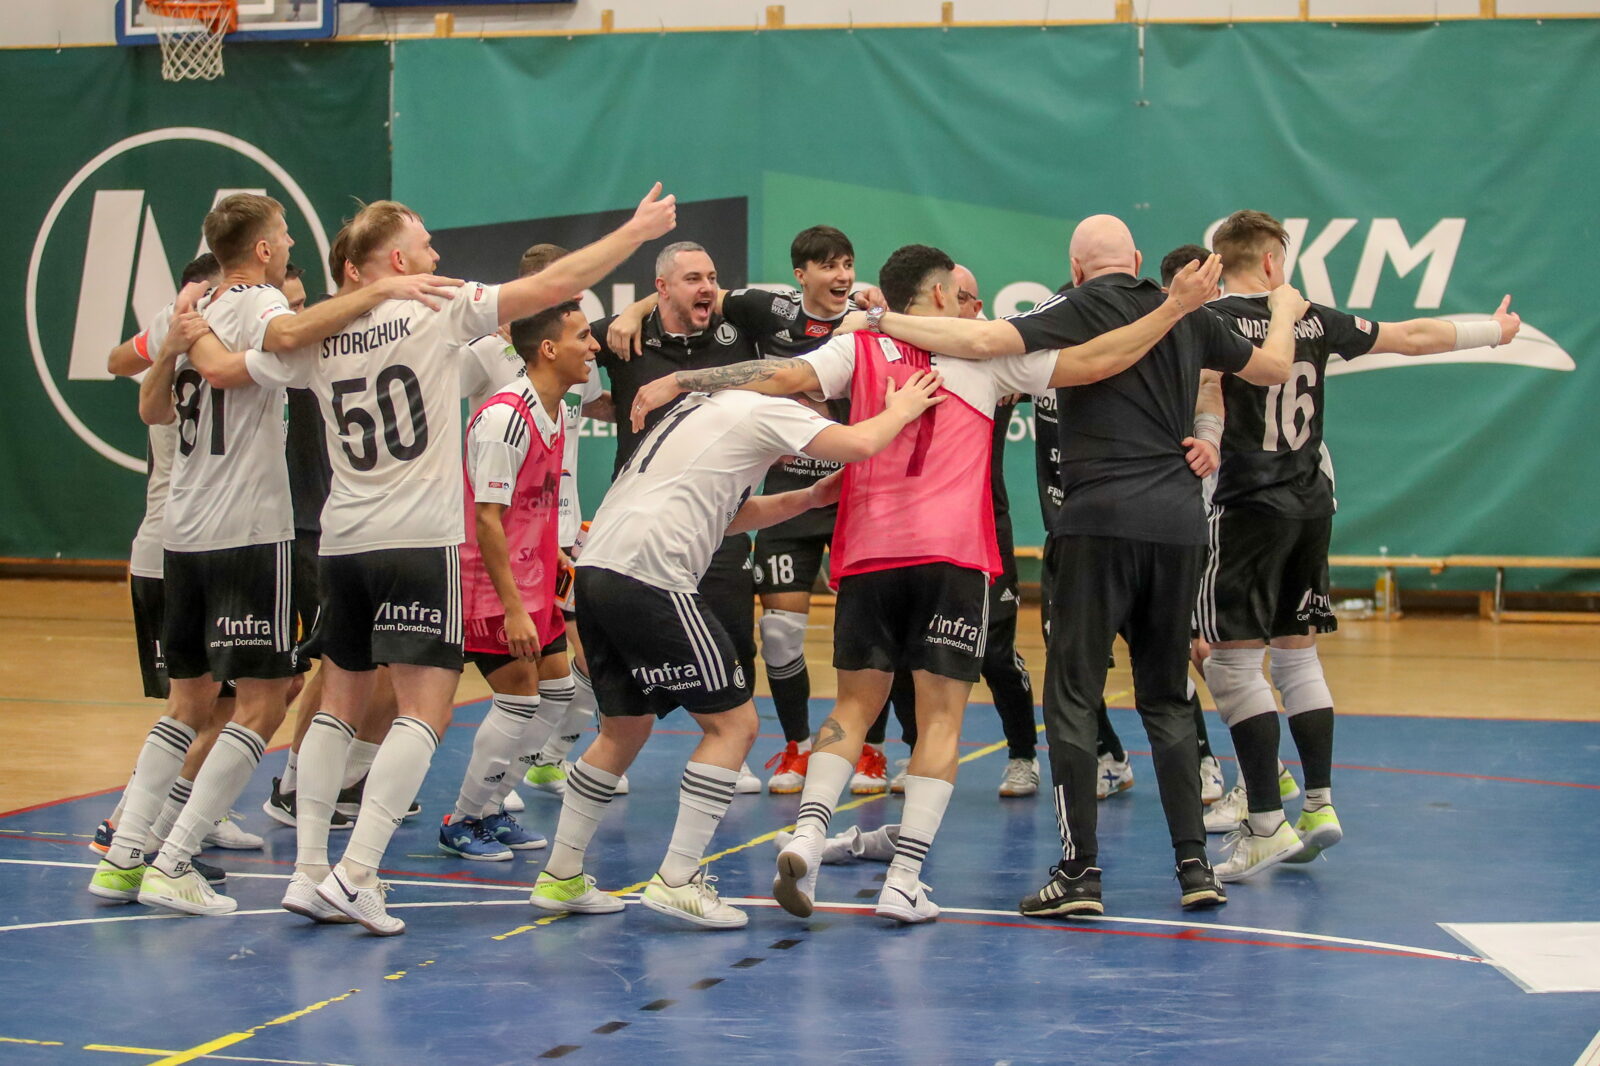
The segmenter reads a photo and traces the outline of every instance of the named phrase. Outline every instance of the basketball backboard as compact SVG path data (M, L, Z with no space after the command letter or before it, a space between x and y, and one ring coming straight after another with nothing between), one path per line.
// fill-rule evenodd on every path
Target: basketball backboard
M238 0L238 30L225 38L229 42L314 39L332 37L336 31L338 0ZM153 21L140 0L116 0L115 10L117 43L123 45L156 44L157 39Z

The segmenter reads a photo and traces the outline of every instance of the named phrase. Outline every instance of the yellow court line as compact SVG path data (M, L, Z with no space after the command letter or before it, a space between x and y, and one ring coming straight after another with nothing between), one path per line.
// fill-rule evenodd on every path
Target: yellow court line
M226 1034L207 1042L152 1062L149 1066L177 1066L208 1055L215 1051L234 1045L249 1039L265 1028L292 1022L359 993L361 989L353 989L342 994L268 1021L245 1031Z
M743 850L772 841L778 833L791 831L796 827L791 824L766 833L702 859L701 865L706 865ZM491 937L494 941L502 941L533 931L569 916L564 912L539 919L534 922ZM837 807L835 814L862 807L869 803L885 800L892 794L886 791L853 800ZM1006 741L1000 741L967 754L958 759L958 766L1008 747ZM619 897L633 894L642 890L650 882L646 880L609 893ZM1131 694L1132 689L1125 689L1106 696L1108 704ZM1036 732L1043 732L1044 725L1036 725Z
M0 1036L0 1043L17 1044L33 1046L65 1046L62 1042L54 1041L37 1040L22 1038L15 1038Z

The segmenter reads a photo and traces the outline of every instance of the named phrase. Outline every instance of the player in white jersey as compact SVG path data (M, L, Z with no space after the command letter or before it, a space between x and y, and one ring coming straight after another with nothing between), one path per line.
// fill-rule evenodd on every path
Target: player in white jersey
M750 683L734 643L697 589L725 535L763 528L837 499L838 480L833 477L802 490L751 498L771 464L790 454L846 463L876 455L933 404L940 378L929 373L887 390L886 410L854 426L842 426L791 400L740 393L688 397L642 437L597 512L577 566L579 620L603 723L600 735L570 770L551 860L537 882L530 902L546 911L592 913L621 911L621 901L598 891L583 870L585 853L618 781L649 738L655 719L683 706L705 733L682 774L677 822L664 860L642 895L645 906L706 928L739 928L747 916L720 900L698 864L727 809L758 727Z
M625 226L539 273L498 286L470 283L441 311L410 300L383 303L319 344L284 358L251 353L252 372L275 368L281 384L313 388L331 432L332 489L322 519L326 679L324 705L309 727L299 760L298 863L283 905L317 920L344 914L381 936L403 932L405 923L387 914L376 872L395 827L416 795L449 717L462 663L462 605L457 549L463 539L459 378L456 362L465 342L569 298L606 275L643 244L675 226L675 197L662 198L657 184ZM338 868L329 869L327 822L349 746L380 663L388 664L400 706L398 716L374 759L356 826ZM366 282L432 269L439 261L420 216L394 201L367 204L350 224L348 262L357 279Z
M177 416L179 436L163 529L165 592L162 633L170 686L168 714L155 724L140 755L120 826L90 886L96 895L156 904L195 914L229 913L237 904L215 893L188 861L228 811L281 721L295 666L290 618L290 552L292 536L282 429L283 389L273 381L235 381L227 391L187 354L158 360L141 385L141 415L151 422ZM289 311L279 290L292 244L280 204L265 196L243 193L224 198L205 218L204 235L225 272L222 284L201 302L206 326L232 349L303 346L395 292L416 291L404 282L341 298L298 316ZM194 791L151 867L144 864L145 837L197 731L212 711L221 682L230 680L238 692L235 720L224 728L196 778ZM174 327L189 330L193 319L185 315Z

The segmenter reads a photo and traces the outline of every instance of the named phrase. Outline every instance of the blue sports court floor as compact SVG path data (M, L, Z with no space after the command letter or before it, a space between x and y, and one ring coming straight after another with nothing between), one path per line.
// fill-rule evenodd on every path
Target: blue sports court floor
M725 897L744 897L753 917L745 931L695 932L634 905L620 915L539 920L525 899L544 852L493 865L447 859L435 850L437 817L452 801L482 703L463 706L423 790L424 813L400 830L390 854L391 903L409 922L406 936L379 940L354 927L316 927L277 909L294 839L257 810L282 756L270 754L239 805L267 851L220 853L241 912L224 919L160 917L139 906L104 904L83 891L94 859L86 841L113 800L83 796L0 816L0 1063L232 1062L353 1064L718 1062L1037 1063L1569 1064L1600 1061L1600 835L1600 724L1342 717L1334 795L1348 836L1326 859L1232 887L1229 906L1197 916L1180 911L1149 759L1135 755L1136 786L1100 809L1108 917L1066 924L1020 918L1014 901L1037 886L1058 848L1048 798L1000 801L993 792L1005 755L995 718L983 704L969 711L967 765L925 874L945 915L931 926L898 928L869 914L883 866L825 867L818 898L832 902L815 920L799 921L771 906L772 830L791 820L799 797L740 796L715 841L713 869ZM591 871L608 890L648 879L667 842L692 725L680 716L664 722L596 840ZM834 827L894 820L898 799L854 803ZM558 803L528 794L527 823L552 832ZM1143 740L1131 710L1113 714L1131 750ZM1225 751L1227 736L1211 715L1212 740Z

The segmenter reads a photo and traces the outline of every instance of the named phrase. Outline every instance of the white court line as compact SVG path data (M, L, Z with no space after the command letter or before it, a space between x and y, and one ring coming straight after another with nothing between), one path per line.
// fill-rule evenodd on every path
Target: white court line
M1395 952L1461 962L1484 963L1481 957L1392 943L1267 928L1129 917L1097 916L1073 920L1113 924L1136 925L1195 930L1202 932L1229 932ZM152 914L69 920L0 927L0 932L184 916L164 914ZM504 886L445 881L414 881L386 879L391 885L460 888L523 892L529 890L528 886ZM1022 919L1015 911L974 908L941 907L942 914ZM24 865L94 869L97 864L42 860L0 859L0 863ZM480 904L456 903L392 903L389 908L452 906L457 905L510 905L524 901L511 900ZM833 903L820 900L816 906L836 910L871 912L875 904ZM728 898L730 904L776 908L776 900L757 898ZM287 880L290 874L230 873L230 877ZM234 916L286 913L278 909L234 912ZM625 902L637 903L637 896L622 897Z
M196 916L173 912L147 913L0 926L0 933L16 931L154 920L183 919ZM387 904L387 909L504 906L516 905L527 906L524 900L475 900L471 901L447 901L392 903ZM280 908L236 911L226 915L211 916L217 918L275 915L281 916L290 913Z
M1573 1066L1600 1066L1600 1033L1597 1033L1586 1049L1582 1052Z
M533 886L531 882L525 885L494 885L465 881L441 880L408 880L384 877L385 882L395 885L430 887L465 888L483 891L530 892ZM9 864L73 868L93 870L97 868L98 863L83 863L43 860L0 859L0 864ZM231 870L227 872L229 878L289 880L292 874L240 872Z

